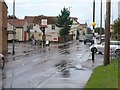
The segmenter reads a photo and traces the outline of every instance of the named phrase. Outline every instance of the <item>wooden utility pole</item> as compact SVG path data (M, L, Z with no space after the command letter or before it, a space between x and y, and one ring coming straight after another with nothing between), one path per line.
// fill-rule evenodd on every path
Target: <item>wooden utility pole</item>
M104 53L105 51L104 58L104 64L105 66L109 64L110 62L110 18L111 14L110 16L111 12L111 0L106 0L106 26L105 39L105 49Z
M102 28L102 0L101 0L101 4L100 11L100 42L101 44L101 40Z

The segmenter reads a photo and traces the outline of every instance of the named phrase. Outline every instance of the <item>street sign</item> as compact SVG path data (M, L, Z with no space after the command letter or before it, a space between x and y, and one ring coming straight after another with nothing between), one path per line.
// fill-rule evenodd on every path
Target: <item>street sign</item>
M47 19L42 19L41 22L41 27L45 27L46 29L47 25Z

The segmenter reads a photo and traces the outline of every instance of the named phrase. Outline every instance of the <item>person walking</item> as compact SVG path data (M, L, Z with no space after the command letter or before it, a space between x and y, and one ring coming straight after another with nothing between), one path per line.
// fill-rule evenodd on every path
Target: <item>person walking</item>
M5 58L3 54L0 54L0 67L3 69L5 65Z

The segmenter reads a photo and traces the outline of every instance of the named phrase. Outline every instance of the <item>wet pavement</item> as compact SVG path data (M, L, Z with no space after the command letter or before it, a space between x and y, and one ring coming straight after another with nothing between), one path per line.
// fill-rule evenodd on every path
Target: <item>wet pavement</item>
M15 47L15 55L13 55L9 54L7 58L8 62L7 62L4 70L3 71L3 88L83 88L92 73L92 70L96 67L102 64L103 64L103 55L96 54L95 57L95 63L93 64L91 60L91 53L89 49L89 46L91 45L84 45L83 42L70 42L66 45L61 45L63 44L57 45L53 45L53 44L48 47L43 48L40 46L32 46L31 44L27 43L17 43ZM12 50L12 45L10 44L8 49L10 53Z
M2 89L2 70L0 68L0 90Z

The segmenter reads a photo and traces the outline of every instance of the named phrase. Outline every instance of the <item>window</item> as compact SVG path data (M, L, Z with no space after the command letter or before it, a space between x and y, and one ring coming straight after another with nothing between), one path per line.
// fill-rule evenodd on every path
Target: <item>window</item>
M55 25L52 25L52 29L55 29Z

